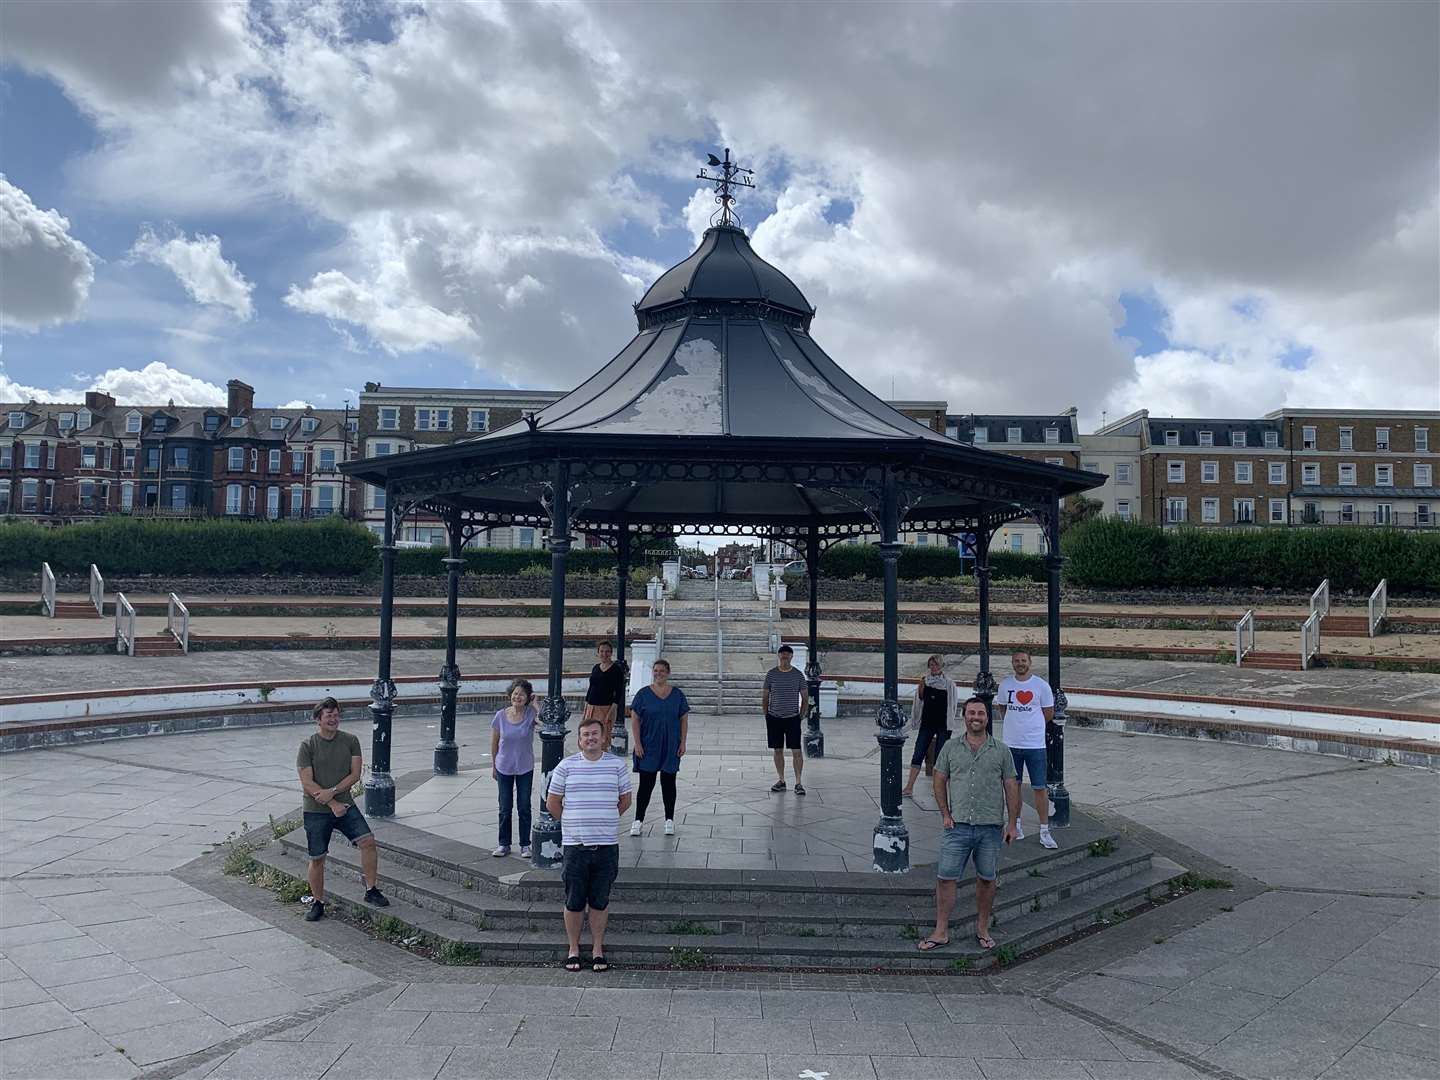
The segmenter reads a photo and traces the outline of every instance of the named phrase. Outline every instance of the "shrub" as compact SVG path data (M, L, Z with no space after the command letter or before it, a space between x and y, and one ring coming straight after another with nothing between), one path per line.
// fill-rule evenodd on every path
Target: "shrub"
M841 544L830 548L821 554L820 573L822 580L880 580L884 574L878 544ZM955 548L907 545L901 551L897 571L900 580L952 579L961 576L961 561ZM1038 555L991 549L990 558L993 578L1005 578L1044 581L1044 559Z
M477 548L464 550L463 555L465 562L464 573L478 575L509 576L544 576L550 573L551 556L549 551L540 549ZM410 548L398 550L395 555L395 573L432 576L445 573L444 560L449 553L444 546L426 549ZM567 560L567 573L614 575L616 568L615 554L608 548L572 549Z

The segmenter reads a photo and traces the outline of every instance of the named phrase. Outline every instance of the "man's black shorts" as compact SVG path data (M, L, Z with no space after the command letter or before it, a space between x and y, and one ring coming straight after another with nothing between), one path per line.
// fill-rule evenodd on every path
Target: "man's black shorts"
M352 804L343 817L337 818L328 810L321 812L304 812L303 819L307 840L307 849L310 858L320 858L327 854L333 831L338 830L354 843L372 832L359 808Z
M566 891L565 907L568 911L581 912L587 907L598 911L607 909L611 890L619 869L619 844L605 845L565 845L563 849L563 867L562 878Z
M801 715L783 718L766 713L767 745L770 749L782 749L798 750L802 748Z

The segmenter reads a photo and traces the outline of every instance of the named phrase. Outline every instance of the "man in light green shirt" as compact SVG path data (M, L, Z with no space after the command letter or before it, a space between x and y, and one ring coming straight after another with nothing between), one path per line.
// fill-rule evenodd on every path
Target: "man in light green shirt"
M949 944L949 919L955 903L957 883L972 856L975 862L977 915L976 937L983 949L995 947L988 931L995 892L1000 848L1014 839L1013 823L1020 810L1019 786L1012 756L1004 744L986 732L987 714L984 700L972 696L961 709L966 731L963 738L947 741L934 764L934 792L944 827L936 883L936 921L932 934L917 944L920 951L930 951Z

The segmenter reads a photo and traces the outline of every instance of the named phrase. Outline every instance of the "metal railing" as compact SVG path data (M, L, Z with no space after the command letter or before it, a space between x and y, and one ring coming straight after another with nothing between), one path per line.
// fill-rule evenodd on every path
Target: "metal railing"
M717 671L716 683L717 687L717 709L723 708L724 696L723 684L725 671L724 666L723 631L721 619L721 604L719 568L717 559L717 564L715 576L715 624Z
M656 650L656 659L663 658L666 632L666 620L668 597L662 596L659 602L659 617L655 632Z
M1310 609L1312 616L1317 615L1322 619L1330 613L1330 583L1326 578L1317 588L1312 595L1310 601Z
M1398 528L1429 529L1440 525L1440 513L1435 508L1425 512L1396 510L1388 513L1381 511L1356 509L1350 512L1331 510L1309 512L1301 511L1295 515L1294 522L1299 525L1393 526Z
M174 592L170 592L168 599L166 630L174 636L181 646L184 653L188 655L189 649L189 634L190 614L187 608Z
M775 626L777 611L776 599L772 590L768 598L768 624L767 635L770 651L775 652L778 648L779 644L777 632Z
M1301 629L1301 640L1300 655L1302 670L1308 670L1313 659L1318 656L1320 648L1322 614L1318 611L1311 614L1306 620Z
M1368 634L1372 637L1376 636L1388 616L1388 579L1382 579L1370 596L1368 603Z
M135 610L123 593L117 592L115 608L115 635L117 652L134 656L136 643L136 614Z
M1253 609L1246 612L1236 624L1236 665L1240 667L1245 656L1255 649L1255 622Z
M99 616L103 617L104 597L104 580L96 565L92 563L89 569L89 598Z
M47 562L42 563L41 599L48 617L55 617L56 603L56 581L54 573Z

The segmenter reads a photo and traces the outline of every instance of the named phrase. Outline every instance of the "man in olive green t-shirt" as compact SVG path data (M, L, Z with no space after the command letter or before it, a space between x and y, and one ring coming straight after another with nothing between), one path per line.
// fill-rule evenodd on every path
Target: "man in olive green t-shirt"
M378 888L377 849L371 829L353 800L351 789L362 775L362 754L359 740L354 734L340 731L340 708L334 697L326 697L312 711L318 730L299 745L297 767L304 796L303 814L309 860L307 879L313 901L305 919L314 922L324 917L325 861L333 831L338 828L360 851L366 902L378 907L390 904Z

